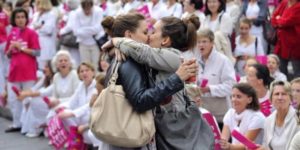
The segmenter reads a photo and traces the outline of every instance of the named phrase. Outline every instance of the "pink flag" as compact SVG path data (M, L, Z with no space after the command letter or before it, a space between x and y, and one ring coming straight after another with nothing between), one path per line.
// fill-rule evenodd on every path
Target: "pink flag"
M150 21L151 17L150 12L147 5L145 5L140 7L137 9L137 13L138 12L145 16L146 19L148 23L148 29L152 29L152 25Z
M255 57L258 62L263 65L267 65L267 56L265 55L260 55Z
M20 94L20 91L19 90L16 86L12 86L12 89L17 96L21 95Z
M204 79L206 78L202 79L202 81L200 87L203 88L207 86L208 80L209 79Z
M70 132L68 138L68 145L67 150L86 150L87 148L83 140L83 139L82 135L78 132L78 127L76 126L71 126L70 128Z
M214 118L213 119L213 115L210 113L203 113L202 115L207 122L210 126L211 127L214 134L215 142L215 149L213 150L221 150L221 147L219 141L220 143L221 138L221 134L218 126Z
M254 143L248 139L243 135L236 130L233 130L231 133L231 135L241 143L246 146L249 150L254 150L258 148L258 146Z
M50 141L55 148L57 150L61 149L67 141L68 136L67 132L64 127L62 120L56 116L55 116L51 118L48 125L47 130L49 136L48 137Z
M270 101L271 100L267 100L261 103L260 104L260 111L265 115L263 116L267 117L272 113L271 109L272 111L272 105Z

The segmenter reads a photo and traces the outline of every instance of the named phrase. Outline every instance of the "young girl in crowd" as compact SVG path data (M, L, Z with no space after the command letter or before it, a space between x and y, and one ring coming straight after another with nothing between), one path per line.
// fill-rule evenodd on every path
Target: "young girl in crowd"
M222 132L222 139L220 143L222 149L234 149L239 150L245 149L245 146L236 139L232 137L232 142L230 143L229 141L232 130L237 130L247 138L252 141L258 144L262 144L263 134L264 122L265 118L259 110L259 104L255 89L246 83L240 83L233 86L231 98L232 107L226 114L223 119L224 125Z
M270 72L271 76L272 77L273 77L275 81L287 81L287 79L286 75L281 72L280 72L279 68L280 64L280 61L278 56L274 54L269 54L267 58L268 58L267 62L267 66Z
M236 37L235 41L236 47L234 51L234 55L236 59L236 72L241 76L243 76L247 73L244 72L245 61L246 61L248 57L254 57L260 55L264 55L264 52L260 38L257 37L250 33L250 28L251 30L252 23L250 19L245 18L240 21L239 26L240 35Z

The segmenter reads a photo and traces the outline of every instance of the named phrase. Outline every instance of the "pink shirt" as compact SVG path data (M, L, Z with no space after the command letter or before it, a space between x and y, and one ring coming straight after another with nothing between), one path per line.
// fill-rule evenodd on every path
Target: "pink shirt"
M0 43L2 43L6 41L7 39L6 27L9 25L9 19L7 15L3 12L0 12Z
M37 79L36 73L37 69L37 64L36 57L23 52L21 52L17 50L13 50L11 54L10 68L9 72L8 81L13 82L23 82L35 80ZM33 30L26 27L23 31L18 28L14 27L8 37L6 46L5 50L6 54L10 45L12 41L18 41L22 42L22 46L26 48L28 48L32 50L40 50L40 46L37 33Z

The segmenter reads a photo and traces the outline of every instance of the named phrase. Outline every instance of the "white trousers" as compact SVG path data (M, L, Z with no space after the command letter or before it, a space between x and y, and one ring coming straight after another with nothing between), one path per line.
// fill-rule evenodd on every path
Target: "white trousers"
M8 107L11 111L13 120L13 127L21 127L21 119L23 107L22 101L21 103L17 98L16 94L12 91L12 86L13 86L17 87L20 91L28 89L34 86L34 81L28 81L26 82L9 82L8 85Z
M79 50L81 62L87 62L92 63L96 70L98 68L99 64L100 51L97 45L89 45L79 44Z

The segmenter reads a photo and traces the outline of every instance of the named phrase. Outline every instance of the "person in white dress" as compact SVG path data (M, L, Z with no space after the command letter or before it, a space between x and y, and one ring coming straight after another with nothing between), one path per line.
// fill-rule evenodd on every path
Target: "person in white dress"
M56 71L57 69L57 73L55 73L53 80L53 82L48 90L51 92L50 102L50 106L51 110L49 112L47 116L47 119L51 118L55 113L55 110L62 107L66 107L70 98L76 90L80 80L79 79L76 70L73 69L73 61L69 52L67 51L61 50L56 54L52 61L52 63L55 69L53 70Z
M43 69L45 65L45 63L53 58L56 52L56 41L57 33L56 35L57 23L57 16L52 10L51 12L52 6L51 1L47 0L36 0L36 5L37 11L34 13L32 22L30 26L38 33L41 49L41 53L39 57L37 58L39 67L39 69Z
M288 150L290 146L292 139L296 133L300 130L299 119L299 115L294 108L290 105L292 101L291 98L291 88L289 83L285 81L274 81L271 86L270 98L273 105L276 109L266 120L264 126L264 134L263 143L258 150Z
M232 131L235 130L239 132L247 138L257 144L262 144L263 134L264 122L265 118L259 110L259 104L255 89L250 85L246 83L239 83L234 86L232 90L231 100L232 104L232 108L228 110L223 120L224 124L222 131L222 138L220 144L222 149L231 149L242 150L246 148L243 144L233 137L231 143L229 142L230 136Z
M23 124L21 132L25 134L26 134L26 136L31 138L39 136L42 131L43 131L43 127L46 123L46 117L49 111L48 104L43 101L43 97L47 97L51 96L52 93L48 90L51 86L50 86L52 82L54 74L53 70L51 66L51 61L47 61L47 62L43 71L44 72L44 76L35 84L35 86L28 90L22 91L18 97L19 100L24 100L25 98L29 99L28 106L27 110L25 112L23 109L23 113L27 113L26 114L22 120L23 120Z
M269 70L271 75L274 79L276 81L280 80L281 81L287 81L287 76L281 72L280 72L279 68L280 62L280 60L278 56L274 54L269 54L267 58L267 66Z
M250 31L252 25L251 20L250 20L246 18L242 18L239 24L240 34L240 35L236 37L235 41L236 47L234 51L234 55L236 59L236 66L235 64L236 71L240 76L244 76L245 74L244 69L246 61L248 57L254 57L260 55L264 55L264 52L260 38L251 34Z
M191 16L193 14L195 14L199 19L200 23L203 23L205 19L205 15L204 14L201 10L203 6L203 4L202 0L184 0L183 4L184 8L184 12L181 18L184 19L182 18L187 18Z

